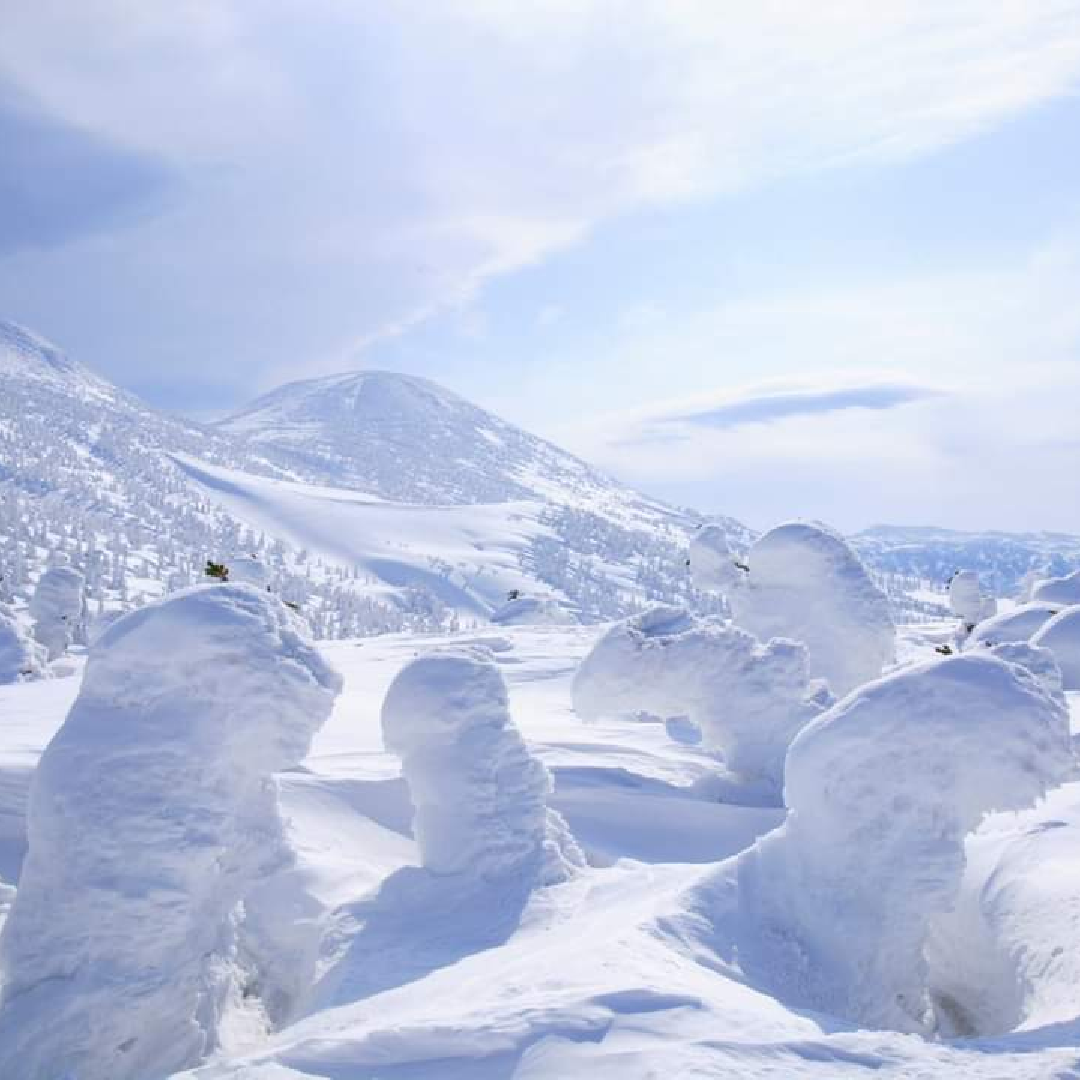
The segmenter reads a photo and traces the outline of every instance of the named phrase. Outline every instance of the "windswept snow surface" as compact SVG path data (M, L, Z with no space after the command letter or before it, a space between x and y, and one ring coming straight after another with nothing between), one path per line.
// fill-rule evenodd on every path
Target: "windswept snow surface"
M27 1080L56 1080L69 1074L84 1080L145 1080L197 1062L222 1043L232 1015L249 1013L258 1029L260 1008L271 989L245 937L244 903L260 881L289 860L272 773L299 763L331 706L341 680L298 632L296 621L278 600L242 586L204 586L143 608L112 625L94 647L76 704L43 754L33 780L28 815L28 848L13 907L0 935L0 1077Z
M787 523L770 530L752 545L745 559L750 569L728 594L735 623L765 642L771 638L787 638L804 643L808 651L810 675L826 678L837 697L878 676L895 659L895 630L885 594L874 584L861 560L841 536L824 527L807 523Z
M613 1080L698 1076L728 1080L883 1080L1044 1080L1076 1076L1080 1065L1080 1005L1075 974L1080 908L1080 783L1066 782L1043 807L989 819L968 841L969 864L958 902L979 909L982 938L962 937L960 957L931 956L932 980L953 969L962 989L987 984L993 1000L968 1033L985 1037L935 1041L884 1031L861 1031L850 1020L806 1010L723 958L716 930L718 866L779 825L784 811L718 803L704 791L723 769L707 749L671 740L662 724L612 719L583 722L571 712L571 678L601 632L595 628L507 626L440 637L405 635L324 644L323 652L344 677L344 688L302 767L278 776L287 845L297 854L294 868L269 880L296 925L295 956L312 965L314 987L278 1030L246 1053L222 1052L192 1075L204 1080L556 1080L585 1076ZM487 651L507 683L511 719L555 779L550 805L562 814L590 862L566 880L499 907L476 889L412 889L423 860L410 831L412 808L400 761L383 747L379 714L393 678L422 652L441 647ZM75 677L0 688L0 786L20 775L59 723L78 683ZM942 624L900 636L903 658L926 657L949 630ZM879 776L851 761L871 795ZM1073 694L1074 722L1080 728L1080 698ZM709 894L708 920L698 901Z
M356 567L380 583L384 594L412 587L428 588L447 606L461 613L484 618L504 603L510 589L543 589L543 585L523 570L522 557L535 537L554 535L540 521L541 505L527 502L444 507L396 503L354 491L258 477L177 456L177 461L189 480L245 524L352 571Z

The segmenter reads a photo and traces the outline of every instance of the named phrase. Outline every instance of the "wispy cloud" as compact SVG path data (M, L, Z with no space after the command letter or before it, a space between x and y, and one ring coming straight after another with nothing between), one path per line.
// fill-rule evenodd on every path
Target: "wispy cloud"
M612 219L655 207L671 207L849 163L902 161L977 134L1019 111L1069 91L1080 71L1080 9L1057 0L989 4L982 0L742 5L700 0L606 0L368 4L282 0L255 5L131 5L127 0L43 1L5 11L0 68L65 123L174 166L185 178L183 206L102 250L56 251L49 262L11 266L0 287L33 311L49 308L42 291L86 296L74 309L60 305L43 329L69 340L112 335L111 357L135 367L152 355L185 379L195 364L212 376L224 358L259 382L267 374L301 376L386 345L504 276L584 241Z
M823 390L811 389L753 394L707 407L674 411L653 421L654 425L678 424L682 423L721 429L733 428L747 424L772 422L796 416L817 415L848 409L883 410L942 396L946 391L928 387L897 385L867 385Z

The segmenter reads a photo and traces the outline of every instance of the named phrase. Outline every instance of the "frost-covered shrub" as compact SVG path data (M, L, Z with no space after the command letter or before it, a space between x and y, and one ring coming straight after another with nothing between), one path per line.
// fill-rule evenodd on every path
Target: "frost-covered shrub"
M981 647L991 647L1005 643L1029 641L1036 632L1051 618L1061 610L1060 605L1039 601L1032 601L996 615L979 623L964 643L964 649L969 650Z
M615 626L601 639L579 667L572 684L575 712L585 720L648 715L663 719L687 715L700 729L706 747L723 752L729 769L747 779L763 781L779 796L785 754L794 735L830 702L822 687L808 680L806 647L783 638L763 644L740 628L695 619L680 609L660 606Z
M997 610L996 600L992 597L983 596L978 575L974 570L959 570L952 577L949 584L949 602L951 611L959 618L965 629L969 629L980 621L996 614Z
M488 879L529 878L538 884L560 881L583 859L561 816L546 805L552 782L546 767L530 753L510 717L505 683L490 653L480 649L433 653L413 661L400 672L388 690L381 713L385 746L400 757L414 808L414 830L425 870L438 874L459 874Z
M734 588L738 587L745 572L744 565L730 545L729 530L719 525L710 524L701 526L692 536L688 553L688 563L694 585L704 591L719 592L726 595Z
M1080 690L1080 604L1068 607L1043 624L1031 640L1032 645L1044 648L1052 653L1061 672L1064 690Z
M34 621L33 632L36 640L45 647L49 661L59 658L74 643L85 644L85 581L82 574L69 566L54 566L43 573L36 586L29 610Z
M832 691L839 696L880 675L884 667L895 659L895 628L889 612L887 598L874 583L855 551L838 534L817 525L789 523L770 530L751 546L746 558L749 570L741 587L732 590L729 597L735 623L764 641L779 636L806 644L811 676L826 678Z
M200 587L140 609L110 626L91 650L80 694L64 724L42 755L32 786L28 816L28 850L13 908L0 939L0 1076L32 1080L55 1080L69 1072L83 1080L144 1080L194 1064L218 1045L222 1019L241 1003L257 1016L260 973L244 948L244 898L287 859L273 773L299 763L331 707L341 681L300 634L290 613L276 600L245 586Z
M45 662L44 649L26 636L13 616L0 609L0 685L12 683L34 677L42 672Z
M1080 568L1063 576L1040 581L1032 589L1032 600L1051 603L1061 606L1065 605L1070 606L1080 604Z
M964 838L989 810L1025 808L1064 776L1071 763L1067 710L1026 669L986 654L955 657L892 674L848 696L798 735L789 751L786 776L787 822L740 858L738 874L738 907L754 925L754 955L743 960L807 1005L870 1026L925 1032L934 1029L924 949L932 917L953 907L964 867Z

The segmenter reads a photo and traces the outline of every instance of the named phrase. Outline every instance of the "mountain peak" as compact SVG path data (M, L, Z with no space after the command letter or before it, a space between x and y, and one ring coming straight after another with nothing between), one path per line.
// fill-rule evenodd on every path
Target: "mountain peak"
M0 374L11 375L25 375L53 380L70 378L80 372L79 366L57 347L47 340L15 322L0 320Z
M255 442L301 475L345 486L359 487L388 498L423 503L472 503L543 497L554 487L573 488L579 499L585 489L610 488L614 485L571 455L518 428L425 378L380 370L364 370L289 383L261 397L217 425L220 431Z

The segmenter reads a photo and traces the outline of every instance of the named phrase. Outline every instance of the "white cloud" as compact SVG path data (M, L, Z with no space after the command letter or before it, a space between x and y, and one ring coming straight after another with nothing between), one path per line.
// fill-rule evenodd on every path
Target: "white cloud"
M124 315L133 353L145 354L153 320L185 333L184 362L219 366L222 342L236 365L276 377L354 363L356 353L472 296L484 283L581 241L595 225L643 207L697 199L855 160L892 160L931 151L1067 90L1080 68L1080 13L1074 3L1038 0L785 4L716 3L711 0L539 0L377 5L279 0L242 7L197 0L159 6L116 0L40 0L5 13L0 67L63 118L172 163L186 182L187 206L98 246L15 267L4 284L31 306L33 289L82 285L111 295L65 316L74 320ZM130 309L118 308L117 294L132 296Z
M1072 230L1007 271L980 271L872 287L790 293L719 305L686 322L656 326L650 337L630 333L606 361L648 404L584 422L545 427L546 433L631 482L690 504L734 514L762 526L790 516L824 517L847 529L874 521L931 522L947 526L1080 530L1077 479L1080 475L1080 309L1068 299L1080 294L1080 237ZM649 395L651 372L658 380L676 364L698 392L675 399ZM716 387L717 357L740 357L726 369L771 376L764 381Z

